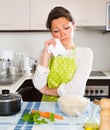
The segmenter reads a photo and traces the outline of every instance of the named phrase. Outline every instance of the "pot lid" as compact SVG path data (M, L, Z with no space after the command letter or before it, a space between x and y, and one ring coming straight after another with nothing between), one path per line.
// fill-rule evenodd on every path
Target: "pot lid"
M21 95L20 95L16 93L9 93L11 92L7 89L3 89L5 90L2 90L2 94L0 94L0 102L4 102L13 101L20 100L21 99Z

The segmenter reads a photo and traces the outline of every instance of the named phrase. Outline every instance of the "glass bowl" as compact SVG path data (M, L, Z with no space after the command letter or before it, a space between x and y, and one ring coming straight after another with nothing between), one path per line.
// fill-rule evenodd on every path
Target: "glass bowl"
M74 116L74 115L78 115L80 113L84 112L87 106L90 102L90 99L79 95L71 94L67 94L69 95L65 95L58 98L58 104L61 111L67 115Z

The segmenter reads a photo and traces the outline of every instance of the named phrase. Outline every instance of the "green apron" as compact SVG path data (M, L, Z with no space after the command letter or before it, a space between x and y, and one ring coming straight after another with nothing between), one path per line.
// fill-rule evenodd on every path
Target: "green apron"
M49 66L50 72L47 79L48 87L49 88L55 88L59 87L62 83L66 83L70 81L73 77L76 70L76 63L74 58L61 56L55 56L57 57L53 57L50 59ZM44 94L42 97L42 101L56 102L58 98L58 96L54 96L46 95Z

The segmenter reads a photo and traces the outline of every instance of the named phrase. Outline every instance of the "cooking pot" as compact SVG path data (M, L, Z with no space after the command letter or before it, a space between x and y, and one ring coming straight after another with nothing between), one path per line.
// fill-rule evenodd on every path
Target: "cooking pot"
M0 95L0 116L7 116L17 114L21 109L21 101L22 97L21 94L26 91L30 89L31 88L33 87L26 87L28 88L20 89L19 91L15 93L9 93L11 92L7 89L2 90L2 93Z

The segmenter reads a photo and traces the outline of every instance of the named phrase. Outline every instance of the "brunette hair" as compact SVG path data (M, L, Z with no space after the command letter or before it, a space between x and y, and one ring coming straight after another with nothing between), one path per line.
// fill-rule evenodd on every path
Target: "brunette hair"
M63 7L59 6L55 7L54 7L50 12L47 19L46 25L47 29L50 29L51 31L51 26L52 20L57 19L61 17L64 17L69 21L73 23L74 23L74 22L73 18L71 14L68 10Z

